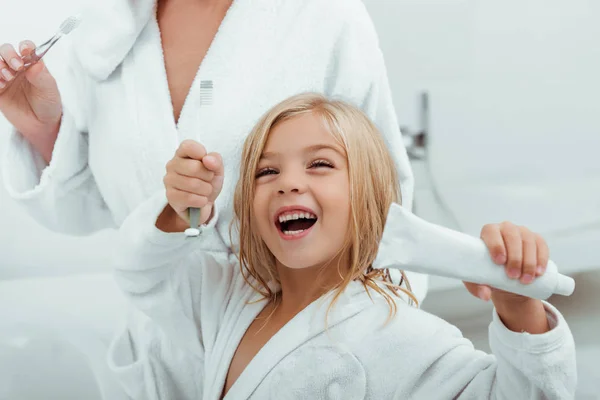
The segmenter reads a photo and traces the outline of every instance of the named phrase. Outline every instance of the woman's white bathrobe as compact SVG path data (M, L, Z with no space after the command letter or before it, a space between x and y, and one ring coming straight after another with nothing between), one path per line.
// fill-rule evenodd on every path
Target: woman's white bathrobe
M489 328L489 339L494 356L474 349L455 327L432 315L399 301L397 315L386 325L389 309L384 299L375 292L369 297L360 283L354 282L346 291L329 315L329 330L325 331L325 319L328 306L327 297L315 301L284 326L256 355L227 394L226 399L328 400L447 399L573 399L576 383L575 349L572 335L563 317L554 307L545 303L551 331L538 335L508 331L495 312ZM143 312L134 325L137 332L134 339L126 328L113 344L109 353L109 364L134 399L216 400L220 398L231 359L246 329L265 305L265 300L250 304L259 298L242 278L237 260L208 225L199 238L187 238L182 234L168 234L155 229L154 222L166 203L165 195L159 192L140 207L126 220L122 228L122 248L117 254L117 281L132 302ZM383 248L379 251L399 251Z
M167 83L159 29L155 16L155 0L107 0L92 3L92 12L84 18L82 25L64 40L72 40L72 58L64 61L70 68L69 75L58 81L64 104L64 115L50 166L46 165L19 133L13 132L2 169L8 192L38 221L52 230L72 234L88 234L103 228L118 227L135 207L162 187L166 164L182 140L189 138L199 141L210 151L220 152L226 162L226 185L218 201L222 213L216 229L224 241L229 242L228 229L232 214L231 200L244 138L267 109L290 96L301 92L314 91L349 101L361 107L382 131L399 171L404 206L411 209L413 193L413 177L401 136L391 97L386 70L375 30L361 0L234 0L199 70L176 126ZM200 105L200 82L211 80L214 86L211 105ZM415 274L410 278L420 298L425 296L427 280Z

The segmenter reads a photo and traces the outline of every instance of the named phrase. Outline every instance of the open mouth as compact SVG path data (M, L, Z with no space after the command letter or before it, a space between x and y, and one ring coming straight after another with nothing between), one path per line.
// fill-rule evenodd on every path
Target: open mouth
M280 214L276 223L276 224L281 233L287 236L296 236L301 234L310 229L316 223L318 218L314 214L307 212L293 211L295 212L288 212Z

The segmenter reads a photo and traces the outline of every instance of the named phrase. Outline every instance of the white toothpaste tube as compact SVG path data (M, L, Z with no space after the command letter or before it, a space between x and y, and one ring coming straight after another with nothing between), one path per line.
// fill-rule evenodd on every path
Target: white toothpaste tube
M485 284L498 289L532 298L544 300L555 294L568 296L573 293L575 284L573 279L559 273L555 263L549 260L545 273L529 284L522 284L519 280L508 278L504 267L494 263L483 240L423 220L397 204L391 204L387 221L376 259L372 268L379 269L389 268L451 278L479 284Z

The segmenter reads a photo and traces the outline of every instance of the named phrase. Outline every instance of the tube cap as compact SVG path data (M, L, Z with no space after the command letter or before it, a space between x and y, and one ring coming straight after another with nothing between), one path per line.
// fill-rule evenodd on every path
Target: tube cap
M556 294L566 296L570 296L574 292L575 286L575 281L570 277L560 274L557 275L556 286L554 292Z

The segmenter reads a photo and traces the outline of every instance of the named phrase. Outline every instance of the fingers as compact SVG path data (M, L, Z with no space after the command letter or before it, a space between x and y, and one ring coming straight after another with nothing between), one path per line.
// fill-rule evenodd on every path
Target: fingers
M546 269L549 259L549 250L548 246L546 242L539 234L535 234L535 238L537 253L537 258L536 275L538 276L543 275Z
M0 55L5 63L5 67L10 69L9 72L13 73L18 71L23 67L23 63L20 56L17 52L12 45L4 43L0 47Z
M486 285L482 285L469 282L463 282L467 290L474 296L486 302L490 300L492 295L492 291L490 287Z
M536 235L525 227L520 227L522 242L522 271L520 279L522 283L528 284L532 282L536 276L537 256Z
M214 173L214 177L211 181L212 188L213 186L213 191L210 197L210 201L214 202L220 193L222 189L224 181L224 168L222 160L221 155L217 153L210 153L203 158L202 162L205 167Z
M200 196L208 197L212 194L213 188L210 182L207 182L197 178L192 178L180 175L174 174L169 174L165 176L164 181L166 187L176 189L176 190Z
M2 44L0 47L0 90L6 88L11 81L15 78L17 72L23 65L21 58L14 49L12 45L8 44Z
M505 265L506 272L509 277L513 279L520 279L522 272L523 250L523 246L520 229L517 226L509 222L503 222L500 226L502 236L507 255L507 261Z
M33 52L36 48L36 46L32 41L28 40L25 40L19 43L19 51L23 57L27 56Z
M8 68L6 64L3 60L4 59L0 59L0 92L8 86L8 82L7 82L6 78L2 72L8 70Z
M202 208L206 206L209 202L208 197L186 192L171 187L166 190L167 199L172 208L179 214L185 213L186 210L191 207Z
M506 250L503 237L501 231L499 224L488 224L483 227L481 234L481 238L487 246L491 256L495 263L499 265L503 265L507 262L506 255Z
M535 277L543 274L548 261L549 253L548 247L544 239L539 235L522 226L518 226L509 222L505 222L501 224L491 224L484 226L481 233L481 237L488 248L492 257L497 264L504 264L508 276L513 279L519 279L522 283L527 284L532 283Z
M176 152L176 156L182 158L187 158L199 161L201 161L203 157L207 154L206 150L203 145L199 143L192 140L184 140L180 145Z
M214 201L220 192L223 184L224 169L221 156L217 153L207 154L205 148L200 143L190 140L186 140L179 146L174 157L167 165L167 172L163 180L167 191L167 198L172 208L179 214L184 212L191 207L197 207L202 208Z
M24 65L22 57L30 54L36 47L33 42L27 40L21 42L19 46L20 56L12 45L8 44L1 44L0 49L0 91L7 88L14 79L18 73L24 69ZM34 65L30 67L25 71L25 75L29 81L40 88L44 88L44 84L52 83L52 80L44 79L46 76L40 76L42 71L46 71L44 63L40 60Z
M203 165L210 171L214 172L214 176L224 176L224 167L222 159L220 153L213 152L206 155L202 160Z
M208 182L212 180L214 176L214 172L210 171L204 166L203 162L192 159L175 157L167 165L167 173L172 173L193 178L201 179Z

